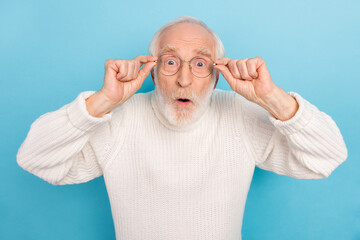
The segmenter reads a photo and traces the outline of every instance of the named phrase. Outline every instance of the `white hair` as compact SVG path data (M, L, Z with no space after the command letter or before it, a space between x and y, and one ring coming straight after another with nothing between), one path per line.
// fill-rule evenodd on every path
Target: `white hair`
M203 27L211 33L215 42L215 59L217 59L225 57L225 50L222 42L218 36L214 31L207 27L207 25L202 21L194 17L190 16L181 16L177 18L170 21L164 25L155 33L151 42L150 43L148 50L148 55L152 56L156 56L157 52L157 45L160 34L165 30L170 27L176 24L186 22L197 24Z

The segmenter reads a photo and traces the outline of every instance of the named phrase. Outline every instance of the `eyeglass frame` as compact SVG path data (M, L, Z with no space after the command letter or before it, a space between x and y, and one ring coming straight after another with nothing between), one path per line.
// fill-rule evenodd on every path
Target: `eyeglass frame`
M167 74L161 73L163 74L166 76L172 76L176 74L182 68L183 64L183 62L188 62L189 64L190 72L195 76L199 78L205 78L209 76L213 73L213 68L207 76L202 77L196 76L193 72L190 62L194 59L200 57L205 57L199 55L194 57L187 61L182 59L177 55L169 53L164 53L159 56L158 59L165 55L172 55L180 59L180 65L176 72L175 73L170 75L166 75ZM213 64L211 65L213 66L217 65L213 59L207 56L204 56L211 60ZM154 61L157 63L158 61L159 60Z

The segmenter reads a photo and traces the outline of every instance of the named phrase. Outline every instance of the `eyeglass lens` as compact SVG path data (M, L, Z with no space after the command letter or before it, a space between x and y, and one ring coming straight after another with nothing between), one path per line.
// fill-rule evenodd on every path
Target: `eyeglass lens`
M210 75L213 69L213 67L212 60L207 57L203 56L199 56L194 58L189 62L191 71L195 76L200 77L206 77ZM162 74L170 76L170 75L174 75L179 69L181 65L181 61L180 58L175 55L169 54L164 54L166 55L161 55L158 60L159 64L160 71Z

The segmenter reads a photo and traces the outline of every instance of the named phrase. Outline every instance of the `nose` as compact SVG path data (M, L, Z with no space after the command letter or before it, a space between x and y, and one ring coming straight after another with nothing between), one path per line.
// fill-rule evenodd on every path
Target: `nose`
M184 88L185 88L191 85L193 80L193 76L191 72L189 62L186 62L184 61L179 71L178 77L177 80L178 85Z

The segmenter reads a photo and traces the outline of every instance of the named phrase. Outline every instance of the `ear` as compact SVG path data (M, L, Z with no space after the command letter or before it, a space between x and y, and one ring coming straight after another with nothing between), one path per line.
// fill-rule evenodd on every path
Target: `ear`
M155 87L154 76L154 68L153 68L150 73L151 73L151 77Z
M215 89L219 79L219 71L216 71L216 83L215 81L214 89Z

